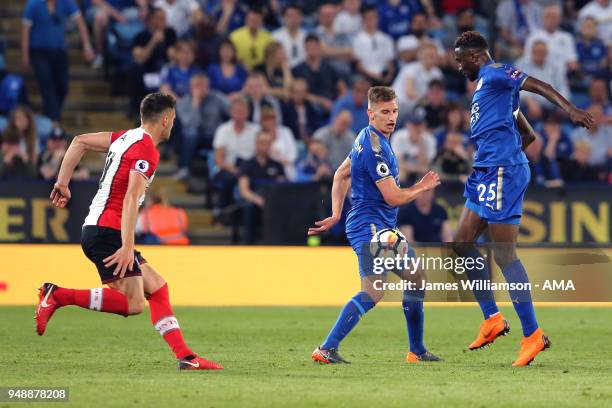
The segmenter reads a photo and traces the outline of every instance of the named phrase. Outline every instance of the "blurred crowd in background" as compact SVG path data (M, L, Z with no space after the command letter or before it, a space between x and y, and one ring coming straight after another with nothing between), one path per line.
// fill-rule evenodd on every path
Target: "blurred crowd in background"
M103 69L108 80L126 84L123 88L130 101L130 113L136 122L139 101L146 93L161 90L177 98L177 119L171 143L163 155L176 161L175 179L184 180L195 177L205 179L208 206L219 213L239 200L246 202L245 222L252 224L265 204L257 189L268 183L328 180L347 155L358 131L367 125L367 89L375 84L394 87L400 102L400 120L391 141L400 164L401 181L408 186L431 168L438 170L444 182L463 182L470 173L474 148L469 139L469 102L476 87L457 72L451 47L457 35L468 30L478 30L488 39L494 60L508 63L553 86L571 101L594 115L596 126L589 130L575 127L545 99L524 92L521 96L522 111L538 132L538 140L528 149L533 183L552 188L571 183L612 183L612 106L609 101L612 76L612 0L500 0L344 0L340 1L138 0L26 0L23 12L22 65L33 71L42 88L43 111L34 113L29 107L25 84L19 73L3 70L0 79L0 128L2 132L0 178L54 178L69 139L62 129L62 104L69 90L69 67L64 36L66 27L78 28L84 57L92 69ZM199 161L207 164L205 172L193 171ZM87 169L78 170L76 177L89 178ZM100 123L100 130L112 128L112 123Z

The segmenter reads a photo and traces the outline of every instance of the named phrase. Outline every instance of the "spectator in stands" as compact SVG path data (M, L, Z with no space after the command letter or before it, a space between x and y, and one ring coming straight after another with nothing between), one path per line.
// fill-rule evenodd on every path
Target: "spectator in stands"
M563 180L568 183L575 182L595 182L600 181L598 169L589 163L592 155L592 146L590 140L585 138L580 138L574 142L573 152L570 160L565 160L561 161L561 172Z
M343 110L347 110L351 113L352 119L352 129L355 134L358 134L362 129L368 125L367 106L367 92L371 85L369 81L361 76L357 76L353 78L351 91L344 96L340 98L334 103L331 114L332 120Z
M599 36L604 42L609 44L612 40L612 1L608 0L592 0L581 9L579 13L579 19L582 20L585 18L590 17L594 18L598 24L598 28Z
M343 110L336 115L331 124L318 129L312 138L323 143L327 150L332 171L335 171L346 158L350 151L357 135L351 130L352 118L351 112L347 110Z
M208 65L207 72L210 82L211 88L220 92L231 98L241 91L246 81L248 74L246 70L241 64L237 63L235 47L231 41L226 39L221 42L218 52L218 62Z
M531 173L531 182L548 187L561 187L563 183L557 161L546 154L544 154L544 140L538 135L534 141L525 149L525 153L529 161L529 165Z
M108 27L111 21L124 24L130 21L138 20L140 15L146 15L147 0L91 0L91 5L86 11L86 19L92 26L96 55L92 65L96 69L102 67L105 41Z
M395 58L395 46L392 38L378 29L379 17L377 9L373 7L364 7L362 11L363 29L358 32L353 41L353 53L357 62L356 67L358 72L373 82L374 84L383 85L389 84L395 75L394 56Z
M174 57L174 48L177 38L175 31L166 25L166 18L164 10L155 8L149 12L147 19L147 27L134 38L132 53L134 60L134 65L131 77L131 107L133 113L138 111L141 99L149 92L158 89L161 84L160 72L163 66Z
M514 59L521 55L523 51L523 44L530 32L540 28L542 11L540 4L536 1L532 0L504 0L498 4L496 11L496 22L499 29L499 35L502 40L498 49L501 57Z
M362 15L360 14L361 0L342 0L341 9L335 17L333 27L336 34L345 35L352 39L362 30Z
M572 34L560 30L559 27L561 22L562 12L561 6L557 4L550 4L543 9L542 16L542 28L532 31L527 39L524 54L530 55L532 46L535 42L542 41L546 44L548 52L549 59L556 62L564 69L564 73L578 70L578 59L575 42Z
M4 179L21 178L27 178L35 176L38 156L36 128L33 115L29 108L22 106L17 106L10 115L8 124L2 135L1 142L0 178Z
M191 79L196 73L201 71L194 63L194 43L188 40L182 40L177 42L175 49L176 63L164 66L161 71L161 82L160 91L164 93L172 95L177 101L188 93Z
M572 153L572 141L569 134L562 125L563 117L556 111L552 111L545 116L543 125L539 133L542 137L542 140L544 144L544 155L551 160L562 160L569 159Z
M261 131L256 135L255 152L255 157L245 161L240 167L239 178L239 189L241 197L248 203L243 209L243 214L245 233L245 241L250 244L254 243L259 235L259 231L262 221L262 210L265 205L265 201L261 193L261 188L271 184L282 182L285 180L284 170L282 164L272 159L270 153L273 143L273 136L265 131Z
M285 50L283 46L280 42L274 41L267 45L264 62L254 68L254 71L262 74L267 81L271 95L279 98L283 98L287 97L293 78L288 58Z
M451 24L446 24L444 31L443 43L446 49L452 49L455 39L464 32L471 31L476 29L476 19L474 9L471 7L463 7L458 10L455 18L445 19L446 22Z
M181 124L181 151L178 162L179 171L175 174L175 179L184 179L188 177L190 168L198 147L202 147L211 150L215 131L223 122L226 118L228 109L228 103L224 96L217 91L211 90L208 77L201 73L197 73L190 79L190 91L177 102L176 110L178 119Z
M155 7L164 10L166 17L168 26L173 28L178 37L184 37L192 33L193 27L195 27L202 23L204 15L197 0L155 0L153 4Z
M300 7L291 3L283 9L283 26L274 32L272 35L275 40L281 43L288 58L290 68L293 68L303 62L305 57L304 42L306 35L305 30L301 28L302 18L302 11Z
M236 50L237 59L249 70L264 62L265 50L269 43L273 41L272 36L267 31L263 29L263 15L259 9L251 8L246 15L245 26L237 29L231 33L230 38Z
M68 147L68 141L67 136L63 129L55 127L46 142L46 146L40 156L38 164L39 174L43 180L55 181L59 172L60 166ZM84 180L90 177L89 171L85 168L80 168L79 168L78 164L71 179L76 180Z
M417 58L420 45L420 42L414 35L411 34L404 36L397 40L396 46L398 54L398 62L400 71L405 66L410 63L415 62Z
M263 107L272 107L275 111L279 124L282 123L282 117L280 105L277 99L271 95L267 82L264 76L260 73L255 73L250 74L246 82L242 93L246 98L250 106L250 115L249 120L255 123L259 123L261 120L261 115Z
M29 106L27 88L24 79L21 75L7 71L2 64L0 67L0 117L8 116L13 109L19 105ZM0 59L4 57L0 54ZM0 127L0 131L4 130Z
M422 12L415 12L410 23L410 34L414 36L419 42L419 47L427 43L431 43L435 45L437 51L440 57L444 56L446 52L441 42L436 38L430 35L428 31L431 27L431 23L429 18L427 14Z
M306 157L299 161L296 166L297 170L297 174L296 181L315 181L330 180L333 175L330 164L328 160L328 151L324 144L317 140L311 140L308 145L308 151Z
M292 83L290 88L288 100L282 104L282 113L284 125L288 127L296 138L305 142L309 141L312 136L321 123L321 116L315 104L317 98L312 96L309 91L307 82L301 78L297 78Z
M345 33L335 31L334 25L334 21L339 10L337 6L331 2L325 2L319 6L318 17L318 25L315 32L320 40L323 57L328 59L330 63L337 71L343 75L349 75L351 70L350 65L353 56L352 49L352 38ZM308 44L305 44L306 58L308 58Z
M138 216L136 225L135 232L141 242L145 244L184 245L189 245L189 239L187 235L188 229L188 219L184 209L175 207L169 204L163 192L159 191L152 195L147 206L141 210Z
M378 7L380 15L380 26L384 31L387 34L392 37L394 41L404 35L407 35L410 29L410 22L413 14L417 12L423 12L423 9L419 1L412 1L408 2L404 0L381 0Z
M605 44L597 36L597 21L591 17L585 17L580 24L580 38L576 41L576 46L579 62L581 72L589 77L594 77L602 74L605 69L606 64L607 48Z
M446 94L444 80L434 79L429 83L423 104L426 114L426 124L428 129L433 133L440 131L447 121L448 109L448 104L446 100Z
M62 105L68 92L69 68L68 55L64 38L66 22L70 19L76 23L81 36L83 55L86 62L92 62L95 56L86 25L77 5L73 0L60 0L52 1L28 0L25 5L22 22L21 39L21 55L23 68L28 72L32 66L37 79L43 102L43 108L45 115L52 119L57 126L61 118Z
M594 78L591 82L589 86L589 101L586 107L597 104L602 106L604 111L604 122L608 124L612 124L612 105L609 98L608 91L608 85L605 79L601 78Z
M563 95L567 99L571 98L569 86L565 74L565 69L553 59L548 58L548 49L545 40L535 40L531 47L531 54L520 59L515 63L515 67L534 77L551 85ZM551 109L555 106L542 96L527 92L521 91L521 101L526 104L529 119L534 120L540 120L542 116L541 108Z
M217 171L213 178L213 184L215 191L214 205L216 209L225 207L233 201L232 193L237 181L240 165L243 161L251 159L255 153L255 140L259 127L255 124L248 121L249 113L249 104L246 99L239 97L232 100L230 110L230 120L222 124L216 129L213 141L214 158Z
M297 147L294 135L288 127L278 124L275 110L270 107L262 107L260 128L272 136L273 141L270 150L270 157L275 160L283 164L286 177L290 180L294 180L296 175L295 164L297 157Z
M306 60L293 69L293 75L297 78L301 78L305 79L312 94L316 96L316 103L323 107L327 111L331 110L333 102L336 98L338 94L339 87L345 88L343 81L334 67L328 61L323 58L323 54L319 38L313 34L309 34L305 40Z
M429 243L452 242L453 236L453 232L448 219L448 215L445 208L434 202L435 194L433 190L429 190L418 196L413 202L399 208L397 224L399 229L405 236L409 243Z
M435 135L437 146L441 149L446 139L449 134L461 134L464 146L469 145L469 132L465 130L467 121L465 116L469 116L468 112L459 105L455 103L450 103L447 107L446 116L444 120L443 126Z
M22 105L18 105L11 112L9 116L9 120L6 128L3 133L3 139L4 143L18 145L19 149L19 155L25 158L25 162L30 166L36 166L38 159L38 139L36 125L33 112L26 106Z
M216 29L217 33L223 36L241 27L245 24L245 18L248 10L242 2L238 0L220 0L211 7L209 14L213 17L216 22Z
M218 63L219 61L217 57L221 43L225 40L227 40L227 37L221 35L216 32L215 27L216 22L209 16L205 15L201 24L195 27L195 32L194 39L196 42L196 64L201 67L207 67L214 63Z
M589 130L581 127L575 128L572 133L571 138L575 146L577 141L584 139L589 140L592 148L591 154L587 162L591 165L600 168L606 166L612 155L612 126L604 123L603 106L594 104L590 106L587 110L593 117L594 124Z
M401 110L409 111L425 96L430 82L435 79L443 80L443 75L438 65L438 54L435 45L428 43L424 43L420 48L418 54L418 61L405 65L401 70L394 81L392 86L398 96Z
M402 128L396 131L391 139L391 145L397 157L400 171L400 181L404 184L409 183L421 175L426 173L431 168L432 162L436 154L436 142L434 137L428 130L425 125L426 113L422 107L418 107L410 113L406 125Z
M459 132L454 131L447 133L440 151L434 160L434 165L440 176L441 180L448 181L458 181L464 184L471 171L471 163L469 154L465 147L465 138L463 134Z

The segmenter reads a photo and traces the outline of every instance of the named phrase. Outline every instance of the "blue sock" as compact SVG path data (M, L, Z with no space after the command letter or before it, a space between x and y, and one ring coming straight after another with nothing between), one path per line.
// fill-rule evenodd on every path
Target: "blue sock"
M488 289L486 290L474 290L473 292L476 299L479 304L485 320L491 316L499 312L492 290ZM471 268L465 268L468 278L472 281L480 281L491 280L488 264L485 260L484 268L481 269L475 266ZM482 258L482 254L474 247L467 253L463 255L466 258L470 258L474 259L478 258Z
M516 312L521 322L524 337L527 337L537 330L538 326L532 301L530 290L526 289L527 290L510 290L509 294ZM528 284L529 280L526 272L520 260L517 259L506 266L502 271L505 278L508 283L513 283Z
M321 347L322 349L327 350L334 348L338 348L340 342L346 337L359 321L362 316L376 305L367 293L362 291L349 300L343 308L337 320Z
M420 290L404 291L402 305L406 321L408 334L410 351L419 355L425 352L426 348L423 342L424 328L424 314L423 303L424 291Z

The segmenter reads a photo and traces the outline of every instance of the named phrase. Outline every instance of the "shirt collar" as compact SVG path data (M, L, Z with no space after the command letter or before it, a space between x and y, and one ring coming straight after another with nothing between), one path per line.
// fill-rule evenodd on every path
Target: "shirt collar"
M368 124L368 130L373 132L381 138L385 140L388 140L386 136L383 135L383 134L370 124Z
M478 80L482 76L485 68L495 63L495 61L491 59L490 59L480 68L478 76Z

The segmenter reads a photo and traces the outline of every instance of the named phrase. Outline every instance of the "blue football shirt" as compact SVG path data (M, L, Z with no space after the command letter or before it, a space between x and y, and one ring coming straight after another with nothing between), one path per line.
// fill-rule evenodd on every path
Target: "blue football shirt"
M481 68L477 80L477 87L472 99L470 120L471 132L471 138L477 149L473 167L508 166L529 163L521 147L521 138L517 128L515 119L520 107L519 92L522 85L528 76L524 73L508 65L491 61Z
M349 154L351 162L352 206L348 214L346 222L346 231L349 242L354 246L365 241L371 241L373 226L378 230L384 228L395 228L398 210L386 203L376 183L392 176L399 187L399 169L397 161L389 140L372 126L368 126L360 131Z

